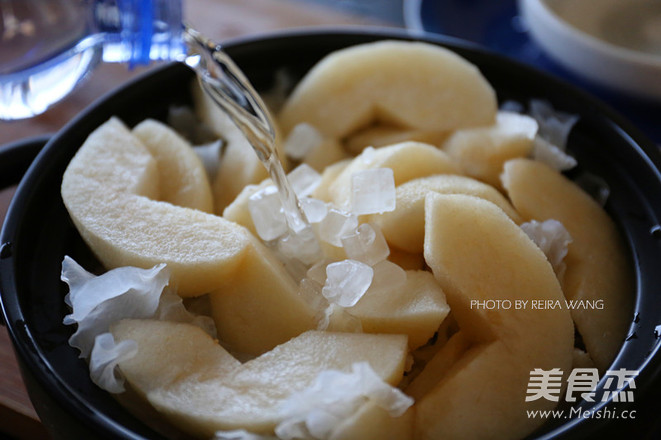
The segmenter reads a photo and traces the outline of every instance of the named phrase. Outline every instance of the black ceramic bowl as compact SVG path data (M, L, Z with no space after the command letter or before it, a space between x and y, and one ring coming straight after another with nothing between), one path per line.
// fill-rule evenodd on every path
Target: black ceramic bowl
M60 198L61 177L69 161L90 132L115 114L131 126L148 117L164 119L169 105L189 103L188 85L194 74L182 65L167 65L144 76L101 99L54 136L36 158L20 183L3 228L1 237L0 270L3 312L31 398L46 427L56 438L157 438L161 437L125 410L107 393L94 386L89 378L87 366L66 342L73 329L62 324L63 316L68 313L63 300L67 288L60 280L61 260L69 254L88 268L98 265L73 226ZM655 146L613 111L574 88L532 69L455 40L428 38L430 42L449 47L477 65L495 88L501 101L513 99L525 103L531 98L546 99L557 109L581 116L569 139L569 149L579 162L579 168L602 177L612 190L606 207L621 229L629 246L636 273L635 316L631 316L630 336L614 362L613 367L641 370L636 382L637 419L623 426L628 435L650 431L654 418L645 417L646 406L645 395L652 395L661 368L655 326L661 323L661 227L661 191L660 158ZM347 46L385 38L416 39L406 34L392 31L372 30L358 32L354 30L289 33L231 43L225 48L258 89L266 89L273 83L275 72L282 68L299 78L326 53ZM564 437L585 438L604 428L611 434L618 427L617 421L568 419L549 424L536 434L543 437ZM2 156L0 168L10 165Z

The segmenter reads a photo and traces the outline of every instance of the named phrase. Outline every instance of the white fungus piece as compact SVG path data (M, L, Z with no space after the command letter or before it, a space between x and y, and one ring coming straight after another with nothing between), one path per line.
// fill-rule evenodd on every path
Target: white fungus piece
M115 367L121 362L131 358L136 355L138 351L138 347L136 342L132 340L127 340L116 343L111 333L103 333L96 336L89 363L90 375L92 381L101 388L112 393L120 393L125 391L124 384L124 379Z
M403 288L407 279L406 271L400 266L388 260L384 260L373 266L374 273L372 282L367 292L381 291L386 292Z
M321 174L307 164L301 164L293 170L286 176L294 192L299 198L308 196L313 193L320 184L322 180Z
M356 413L363 404L372 402L385 410L393 417L401 416L413 403L413 399L383 381L366 362L353 363L351 372L328 370L322 371L308 388L292 394L284 401L279 410L283 420L274 428L278 438L285 440L302 439L318 439L323 440L332 438L334 429L345 419Z
M216 140L211 142L193 147L194 151L200 159L202 163L209 181L213 182L217 174L220 164L224 142L220 140Z
M363 333L362 323L360 319L354 316L345 308L333 303L327 304L328 304L321 314L316 314L317 322L317 330L322 331L353 333Z
M287 224L282 205L277 189L273 184L255 193L249 197L248 206L256 231L260 238L265 241L274 240L287 232L289 228Z
M299 199L300 205L302 210L305 215L308 222L312 224L321 222L326 216L328 212L328 206L324 201L317 199L309 197L304 197Z
M566 269L564 258L567 254L568 250L568 245L572 242L572 238L561 222L552 219L541 222L534 220L521 224L521 227L528 236L544 253L551 264L559 280L562 280Z
M391 252L385 238L379 227L370 223L363 223L356 228L352 233L346 235L341 238L342 244L348 258L362 262L372 266L386 259Z
M338 262L329 264L326 268L326 281L322 290L322 294L330 302L343 307L350 307L356 304L370 286L372 281L374 270L368 265L358 261L348 259Z
M388 168L376 168L355 172L351 177L351 210L355 215L373 214L394 211L396 203L396 196L394 176L392 169Z
M578 120L578 116L555 110L549 102L541 100L531 100L529 114L539 123L539 135L551 144L554 145L562 151L566 150L566 145L569 134L574 125Z
M243 429L236 429L238 430L222 431L216 431L212 440L278 440L277 437L258 434L247 431Z
M66 316L63 321L64 325L78 324L77 330L69 340L69 344L81 351L81 357L88 358L92 350L96 336L108 331L110 324L125 318L148 318L153 317L158 307L162 291L169 281L169 273L164 263L149 269L143 269L132 267L120 267L99 276L94 276L86 271L67 255L63 260L61 279L69 285L69 292L64 300L72 307L72 313Z
M311 152L320 147L323 142L323 138L320 132L313 126L304 122L296 125L291 131L284 142L284 150L286 155L292 159L297 160L302 160Z
M352 232L358 225L358 218L353 213L349 213L332 208L328 212L328 213L321 222L318 223L318 233L320 239L333 245L339 247L343 246L340 238Z
M243 429L236 429L238 430L222 431L216 431L212 440L278 440L277 437L268 435L263 435L250 432Z
M567 154L562 150L542 137L537 135L533 142L532 154L531 155L533 159L542 162L559 171L564 171L572 168L576 166L577 162L575 158Z

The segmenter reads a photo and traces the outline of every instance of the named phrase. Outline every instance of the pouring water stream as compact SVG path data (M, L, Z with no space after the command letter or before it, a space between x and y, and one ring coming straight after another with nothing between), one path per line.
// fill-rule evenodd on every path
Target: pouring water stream
M295 193L287 179L275 147L275 128L267 109L262 100L241 71L220 46L189 27L184 27L184 40L189 48L189 53L182 61L195 71L203 89L225 112L246 137L257 155L266 168L278 191L289 228L296 234L309 226Z

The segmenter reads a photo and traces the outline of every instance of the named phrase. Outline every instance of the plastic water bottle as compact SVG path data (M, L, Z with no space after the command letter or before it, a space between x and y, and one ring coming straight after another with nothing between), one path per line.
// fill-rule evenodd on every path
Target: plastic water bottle
M0 119L9 120L27 118L40 114L65 97L84 80L97 64L104 62L126 63L130 66L142 65L161 60L183 60L186 54L186 46L183 40L182 9L181 0L0 0Z
M295 195L288 182L274 147L275 132L273 123L263 102L244 75L218 44L211 41L195 30L183 25L181 0L0 0L0 119L10 120L28 118L42 113L69 94L101 62L126 63L130 66L148 64L153 61L182 61L196 72L202 88L241 130L277 184L290 228L297 232L308 226Z

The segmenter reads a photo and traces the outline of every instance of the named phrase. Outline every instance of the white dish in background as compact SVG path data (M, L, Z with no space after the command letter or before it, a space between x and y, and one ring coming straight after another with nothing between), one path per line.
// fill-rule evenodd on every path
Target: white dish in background
M661 101L661 1L657 0L518 0L519 11L527 24L532 38L554 59L568 69L597 83L644 98Z

